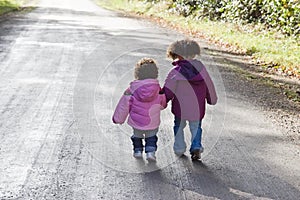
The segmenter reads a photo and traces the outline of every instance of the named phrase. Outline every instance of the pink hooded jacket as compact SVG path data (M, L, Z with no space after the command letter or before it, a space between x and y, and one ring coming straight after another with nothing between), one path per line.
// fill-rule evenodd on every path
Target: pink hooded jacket
M160 123L160 111L167 106L166 102L166 98L164 94L159 94L161 88L157 79L146 79L144 80L136 80L130 83L130 87L121 98L118 103L114 112L112 119L114 123L119 124L123 124L129 114L128 120L128 124L134 128L141 130L152 130L158 128Z

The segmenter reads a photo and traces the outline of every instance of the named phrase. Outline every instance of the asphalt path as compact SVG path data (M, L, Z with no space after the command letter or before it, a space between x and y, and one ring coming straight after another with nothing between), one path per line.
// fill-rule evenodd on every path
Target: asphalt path
M41 0L32 12L1 18L0 23L0 166L0 199L159 199L190 200L205 199L300 199L300 164L299 146L287 139L283 132L283 128L277 125L253 103L245 101L235 92L225 87L222 66L215 58L210 46L200 41L202 54L199 58L204 62L216 86L220 102L215 106L208 106L206 116L203 122L203 142L205 149L201 162L192 162L187 154L179 159L172 152L173 135L172 131L173 117L169 107L162 112L162 121L158 135L157 163L148 163L145 159L137 160L132 157L132 148L130 138L132 131L128 125L114 125L111 120L113 110L122 93L133 78L133 67L141 57L151 57L157 60L160 69L159 78L161 85L171 67L170 60L166 59L165 52L168 45L175 40L184 38L183 35L143 20L135 19L102 9L89 0ZM186 139L189 143L189 133L186 129Z

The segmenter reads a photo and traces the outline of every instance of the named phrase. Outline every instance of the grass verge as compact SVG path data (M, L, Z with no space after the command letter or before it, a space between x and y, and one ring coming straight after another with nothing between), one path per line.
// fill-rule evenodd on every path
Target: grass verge
M268 72L293 77L300 78L300 39L285 37L274 31L266 31L264 28L257 25L240 25L221 22L214 22L206 20L200 20L190 17L179 16L168 11L168 5L163 1L154 4L136 0L96 0L99 5L106 8L116 10L121 10L148 17L155 19L161 23L166 23L167 25L194 36L204 38L223 47L232 52L251 55L253 59L253 63Z
M0 15L2 15L9 12L18 10L20 9L20 5L15 1L11 0L0 0Z
M29 6L24 7L26 4L34 2L35 3L38 1L36 0L0 0L0 16L5 14L8 13L17 11L20 12L26 12L30 11L35 8L31 6Z

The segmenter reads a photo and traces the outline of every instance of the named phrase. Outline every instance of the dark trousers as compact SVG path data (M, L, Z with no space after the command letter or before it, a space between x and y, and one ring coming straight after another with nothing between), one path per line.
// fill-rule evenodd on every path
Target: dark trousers
M155 135L153 135L149 137L147 137L147 133L145 134L145 138L141 137L135 132L133 133L135 133L131 138L133 145L133 150L136 151L143 151L144 146L143 143L143 138L145 141L145 152L153 152L157 150L157 145L158 137ZM151 130L152 132L155 131L157 132L157 130ZM136 131L141 132L140 130L134 130Z

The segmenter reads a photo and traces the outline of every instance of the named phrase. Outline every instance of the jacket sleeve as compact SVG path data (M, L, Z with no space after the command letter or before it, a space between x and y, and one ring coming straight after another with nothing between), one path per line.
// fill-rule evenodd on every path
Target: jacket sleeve
M176 85L177 85L176 83L176 79L174 78L175 74L175 71L173 70L171 70L167 76L167 78L166 79L162 90L165 95L166 99L166 102L168 102L173 99L175 95Z
M207 89L206 95L207 103L211 105L215 105L217 102L217 96L215 88L213 82L206 69L204 67L203 73L205 73L204 78L204 79Z
M118 124L123 124L125 121L129 113L130 103L129 104L131 96L132 95L123 95L119 101L114 112L112 119L113 123Z

